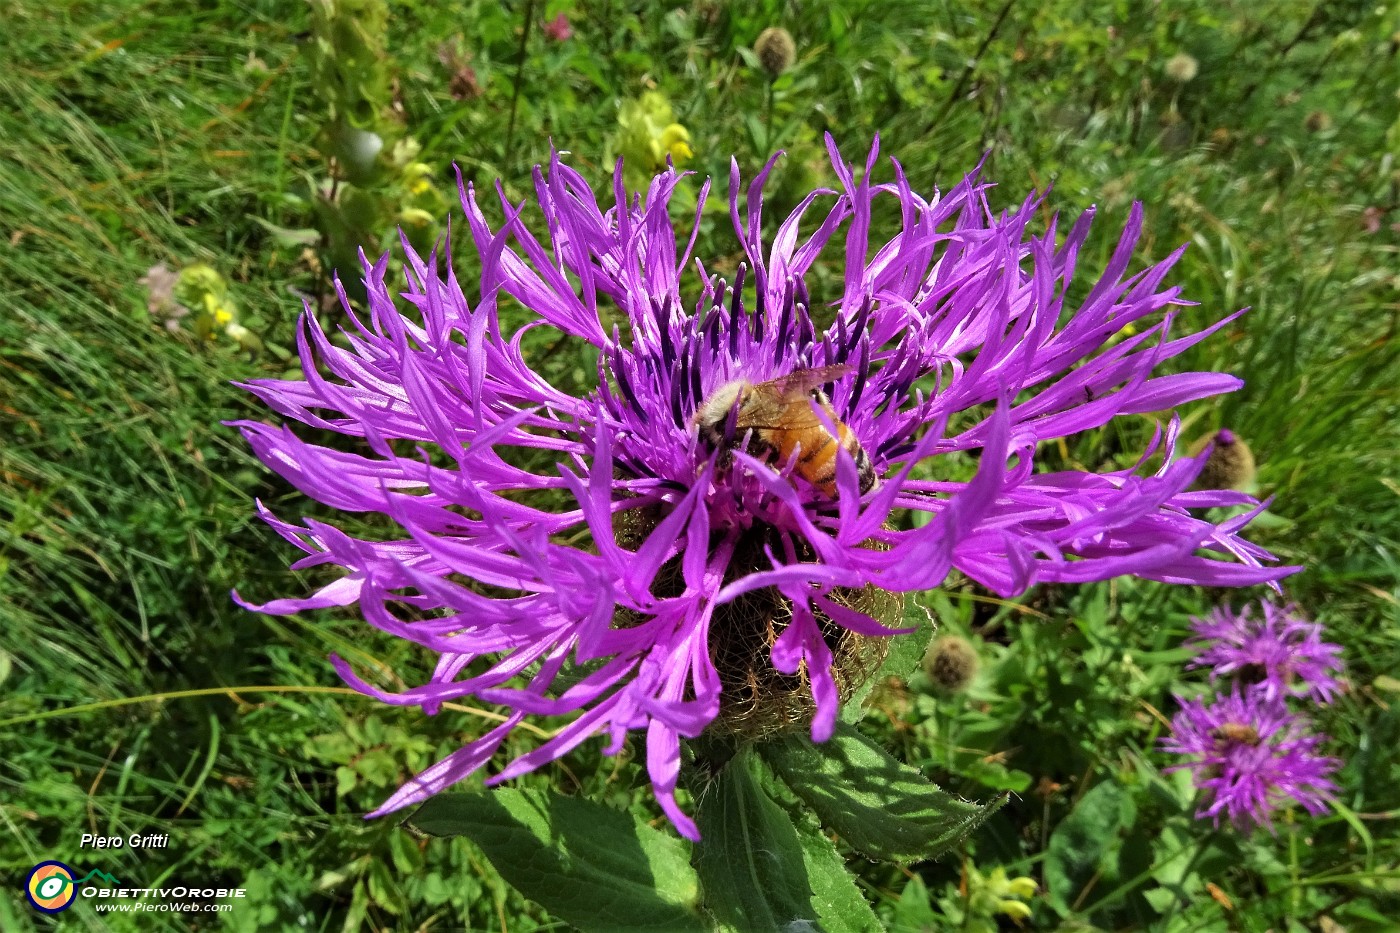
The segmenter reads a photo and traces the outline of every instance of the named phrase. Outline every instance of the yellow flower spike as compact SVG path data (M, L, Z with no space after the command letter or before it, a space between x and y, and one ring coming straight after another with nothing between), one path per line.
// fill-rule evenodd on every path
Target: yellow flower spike
M975 887L983 896L983 910L1009 917L1018 924L1032 915L1031 907L1020 899L1032 898L1039 888L1033 878L1027 877L1008 878L1005 869L999 866L984 875L974 872Z
M622 156L634 183L644 184L643 176L664 170L668 160L678 168L694 157L694 151L690 144L690 135L686 127L675 120L675 114L665 96L651 90L638 99L624 100L620 108L618 120L620 132L615 142L617 153Z
M192 322L197 336L209 340L215 339L217 330L226 328L237 320L238 313L236 303L228 297L228 283L217 270L205 263L193 263L183 268L180 272L174 288L175 298L186 307L199 312Z
M180 272L180 281L179 286L195 291L212 293L221 292L226 288L226 284L222 276L211 266L205 263L193 263L183 268Z
M413 162L406 166L403 172L403 179L408 190L413 195L420 195L429 191L434 187L431 179L432 167L423 162Z
M660 136L660 142L678 169L695 154L689 144L690 135L685 127L678 123L671 123L665 127Z
M996 912L1004 915L1019 923L1019 922L1030 918L1032 912L1029 906L1022 902L1017 900L1004 899L997 902Z
M225 326L234 320L234 314L231 308L214 294L207 293L202 297L205 310L215 324L221 327Z
M1023 899L1028 899L1034 897L1038 890L1038 886L1035 880L1029 877L1022 877L1013 878L1009 880L1008 889L1013 896Z

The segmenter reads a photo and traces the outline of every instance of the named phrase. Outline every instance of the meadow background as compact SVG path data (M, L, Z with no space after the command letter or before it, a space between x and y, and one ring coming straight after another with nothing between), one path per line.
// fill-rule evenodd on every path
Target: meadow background
M285 570L294 553L253 515L256 496L287 517L319 513L254 461L225 419L264 416L231 381L294 371L294 324L304 297L325 311L330 267L391 247L396 222L424 243L440 236L461 175L521 200L552 143L597 182L621 151L641 162L658 129L677 122L689 133L690 168L726 182L731 153L747 173L786 148L772 200L782 209L831 176L819 142L827 131L856 159L876 132L919 190L950 185L983 158L1001 209L1050 184L1046 213L1100 206L1100 231L1080 266L1101 269L1133 199L1147 204L1138 267L1190 243L1172 278L1201 306L1183 315L1190 330L1247 304L1255 309L1178 364L1240 374L1246 389L1184 413L1189 438L1229 425L1259 458L1258 492L1277 497L1255 538L1304 570L1286 589L1344 647L1350 689L1318 718L1343 766L1335 812L1246 837L1196 821L1189 779L1155 748L1178 693L1203 689L1181 645L1189 617L1221 602L1262 596L1128 582L1032 592L1012 605L961 584L925 598L945 629L976 644L983 669L969 693L943 697L917 676L881 689L865 728L951 791L975 800L1014 790L1014 800L952 856L912 867L851 861L880 916L894 930L976 930L975 886L998 868L1040 883L1025 930L1390 931L1400 929L1400 261L1400 7L1397 3L1197 0L624 3L618 0L377 4L374 0L57 3L10 0L0 26L0 890L0 930L53 929L24 902L18 883L37 860L59 857L151 885L172 878L250 889L232 913L120 925L79 906L62 917L62 929L557 930L566 927L512 891L468 840L418 841L390 820L361 820L398 782L493 722L494 710L451 710L433 719L380 706L343 688L325 658L333 650L391 684L420 676L428 659L341 612L274 619L234 607L232 587L258 601L307 591L325 578ZM593 743L521 783L575 789L625 806L648 807L635 763L599 758ZM1092 468L1129 462L1152 428L1145 417L1078 440L1057 455ZM587 390L593 364L544 338L529 345L534 364L563 386ZM171 833L168 850L79 853L80 833ZM791 30L797 61L774 81L752 51L766 26ZM708 212L696 254L736 264L724 196ZM387 147L362 165L335 117L373 127Z

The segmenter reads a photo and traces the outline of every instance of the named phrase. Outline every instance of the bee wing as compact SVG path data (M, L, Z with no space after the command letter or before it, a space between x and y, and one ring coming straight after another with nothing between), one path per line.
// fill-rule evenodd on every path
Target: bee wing
M755 401L739 413L736 430L755 429L782 429L792 431L824 427L815 410L816 400L801 397L791 402L786 402L776 395Z
M737 414L736 430L741 431L749 429L769 429L781 426L801 427L817 419L807 410L809 406L802 405L800 395L795 403L775 389L772 383L762 383L753 387L746 396Z
M825 408L829 417L835 419L824 397L811 395L811 390L836 377L819 378L822 370L807 370L754 386L746 398L738 413L736 428L740 430L752 428L763 429L782 429L794 431L825 427L824 423L816 411L819 406ZM796 383L791 381L794 376L801 376ZM824 370L838 370L840 367L828 367ZM812 379L804 378L811 373Z
M844 364L836 364L827 366L797 370L756 387L761 388L770 387L775 394L786 399L791 399L795 396L805 395L825 384L833 381L851 372L854 367Z

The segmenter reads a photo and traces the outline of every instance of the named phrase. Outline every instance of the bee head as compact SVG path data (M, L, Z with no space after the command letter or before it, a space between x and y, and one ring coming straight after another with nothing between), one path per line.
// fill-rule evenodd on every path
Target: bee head
M703 439L712 446L718 448L727 446L735 436L739 411L743 404L744 397L752 385L742 380L734 380L722 386L705 399L695 413L693 421Z

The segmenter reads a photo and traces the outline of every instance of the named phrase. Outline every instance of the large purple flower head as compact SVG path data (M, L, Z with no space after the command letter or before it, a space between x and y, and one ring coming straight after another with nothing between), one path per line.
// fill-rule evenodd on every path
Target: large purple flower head
M1337 789L1328 777L1341 763L1318 752L1325 738L1307 731L1306 721L1288 711L1281 700L1271 699L1258 689L1241 690L1236 684L1229 695L1217 697L1213 704L1178 698L1181 708L1172 723L1172 734L1162 740L1165 751L1196 757L1194 761L1167 770L1192 769L1195 785L1207 794L1206 804L1197 814L1198 818L1212 818L1218 826L1222 815L1246 833L1260 824L1272 828L1271 813L1280 806L1294 801L1314 815L1325 811L1327 797Z
M1280 606L1264 601L1257 608L1247 607L1236 613L1224 608L1217 608L1205 617L1191 620L1194 637L1188 642L1204 649L1190 666L1211 668L1212 678L1235 677L1257 686L1268 699L1281 699L1292 696L1305 696L1321 703L1331 702L1342 689L1336 675L1342 667L1340 646L1323 640L1321 625L1305 618L1294 604Z
M773 684L803 693L813 739L831 735L840 703L872 665L865 642L886 643L889 596L939 586L954 568L1006 597L1041 581L1085 582L1126 574L1168 582L1243 586L1287 574L1238 534L1255 511L1214 524L1199 517L1207 507L1258 503L1238 492L1188 491L1204 459L1177 456L1175 421L1132 470L1036 472L1040 443L1237 388L1238 379L1218 373L1153 374L1157 366L1219 329L1172 337L1179 289L1162 285L1176 257L1128 275L1142 214L1136 206L1105 270L1084 289L1076 267L1093 215L1034 234L1038 196L998 215L975 176L928 198L913 191L897 162L889 182L874 183L875 147L859 179L827 140L839 190L815 190L764 239L762 190L772 162L744 189L732 168L729 212L745 260L730 284L692 259L701 210L677 234L669 208L681 174L664 172L637 198L624 192L620 167L604 200L556 155L534 178L542 240L501 193L505 222L493 228L470 185L461 198L483 273L469 298L451 269L408 249L403 310L385 282L387 260L365 265L369 317L353 314L338 344L306 313L298 337L304 380L251 382L247 387L285 418L362 439L368 453L347 453L305 442L287 427L239 423L260 458L305 493L338 509L386 514L403 532L393 541L362 541L322 522L264 519L308 555L300 565L337 564L345 573L312 596L252 607L271 614L356 604L369 623L441 654L428 683L390 695L335 661L348 683L387 702L437 711L444 701L468 697L510 708L505 723L420 774L375 812L389 812L422 799L482 768L525 715L574 714L565 729L491 778L508 781L603 733L615 755L633 731L645 733L647 767L660 805L685 836L697 831L675 799L682 737L695 737L739 707L759 707ZM531 368L502 311L517 308L597 351L597 385L580 398L559 390ZM877 198L896 208L898 232L883 242L870 241ZM808 278L821 258L844 269L844 282L812 294ZM858 642L855 675L834 657Z

